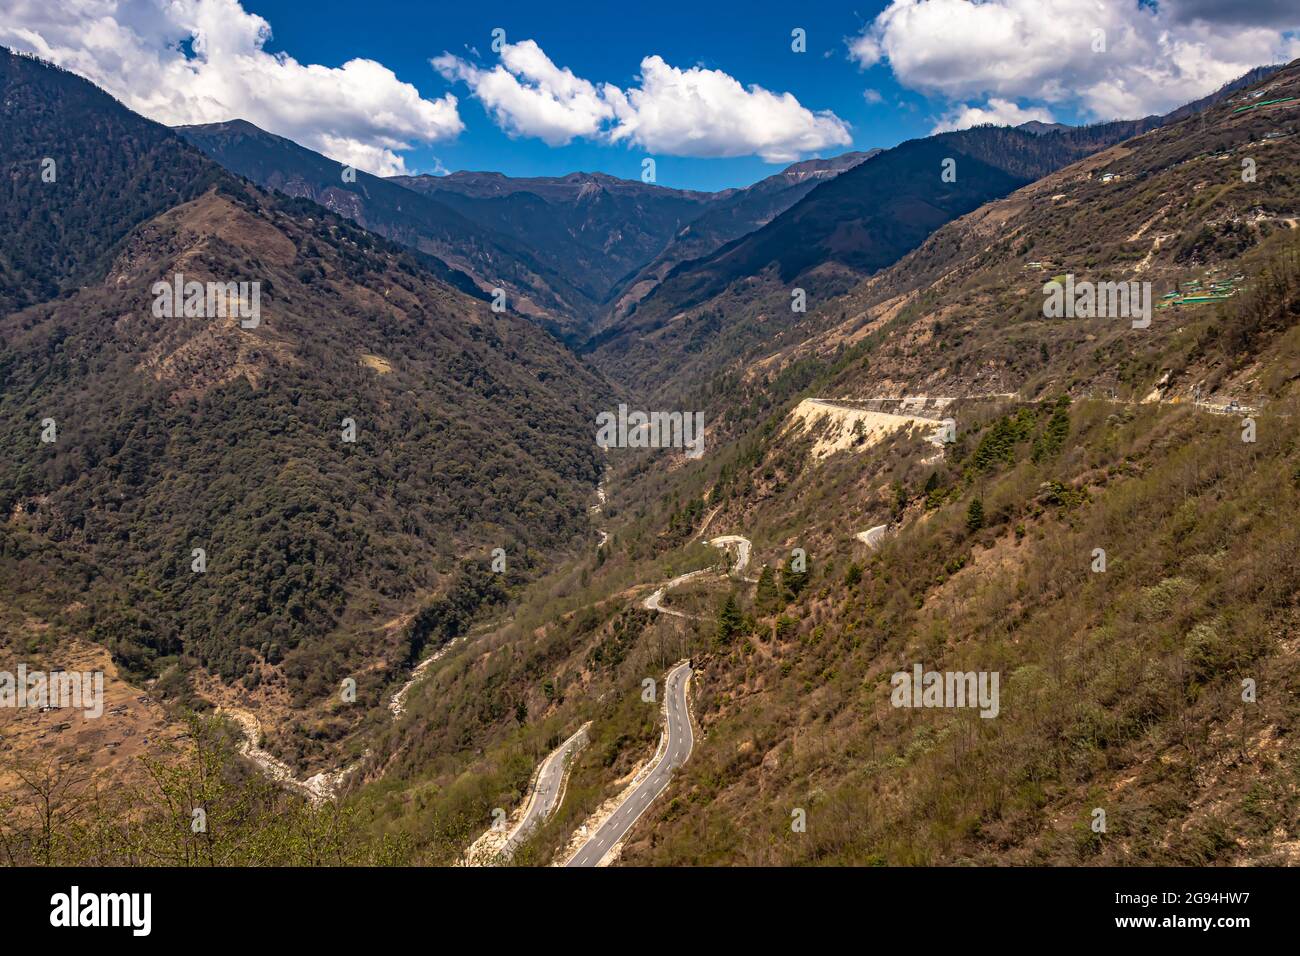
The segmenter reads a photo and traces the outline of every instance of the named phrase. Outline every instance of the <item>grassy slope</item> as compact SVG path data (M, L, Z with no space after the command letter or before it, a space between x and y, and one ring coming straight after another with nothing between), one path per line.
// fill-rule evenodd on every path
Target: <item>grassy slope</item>
M1293 374L1300 357L1296 273L1287 233L1263 225L1244 244L1188 253L1212 207L1195 198L1178 210L1177 239L1146 265L1167 282L1213 270L1253 277L1230 305L1160 316L1146 337L1108 321L1045 324L1036 282L1005 280L1036 255L1078 256L1083 245L1099 246L1082 268L1116 269L1142 256L1117 254L1153 196L1194 195L1200 146L1182 129L1124 154L1149 168L1140 189L1078 198L1081 213L1101 217L1083 229L1048 211L1040 219L1008 220L994 203L939 234L888 277L931 268L930 283L962 264L962 270L826 346L783 357L770 378L736 385L749 407L731 410L742 437L694 466L665 472L652 457L616 459L610 556L578 565L520 608L525 623L602 601L531 638L527 624L513 634L507 655L468 648L450 681L429 694L417 737L491 688L527 699L528 720L482 720L456 746L432 745L442 762L433 776L416 763L382 786L403 827L463 812L469 836L486 826L492 805L510 806L547 747L589 716L599 740L624 740L621 748L591 747L578 762L570 802L520 859L541 860L654 741L635 702L640 678L674 657L649 651L665 642L698 663L697 702L705 733L678 784L638 825L626 859L635 863L1288 861L1296 839L1292 723L1295 714L1296 532L1286 517L1299 505ZM660 619L633 636L624 666L590 668L596 679L580 680L588 654L645 593L621 594L627 582L657 582L706 560L688 541L702 514L721 505L710 532L742 531L755 540L755 563L781 564L795 546L810 553L812 584L788 607L757 607L752 587L734 588L748 617L742 633L719 645L713 627ZM940 465L921 464L932 448L904 433L869 451L808 465L809 438L782 432L784 412L798 396L890 392L909 386L1022 387L1049 400L1035 404L959 403L960 440ZM928 668L1000 671L1003 712L993 721L962 713L891 708L888 675L919 662ZM1088 390L1144 396L1163 370L1176 369L1167 397L1179 397L1193 380L1263 405L1255 444L1241 442L1239 421L1177 405L1086 401ZM903 333L930 328L938 315L959 317L952 345L978 354L982 376L950 374L943 348L916 349ZM893 517L903 528L873 557L851 534ZM714 615L729 588L712 586L673 598ZM1294 200L1288 163L1272 164L1272 205ZM1043 188L1096 190L1086 163ZM1018 300L1015 308L968 308L971 289ZM1051 350L1036 384L1021 366L1043 339ZM982 500L985 527L968 528L970 501ZM1087 827L1097 806L1108 811L1107 835ZM792 809L808 811L808 833L790 831ZM558 705L543 700L546 681L569 690ZM1240 681L1255 680L1259 702L1243 705ZM1089 571L1095 547L1108 553L1106 574ZM898 299L877 280L857 295ZM468 781L485 772L494 783L467 797ZM986 230L1010 220L1014 241ZM1079 400L1058 407L1053 396L1066 388ZM1116 355L1134 372L1110 378ZM1232 134L1256 143L1258 128ZM1241 191L1242 209L1261 200Z
M1152 282L1154 299L1191 281L1243 273L1252 281L1277 271L1300 212L1300 111L1294 103L1234 114L1249 98L1211 106L1204 114L1149 133L1069 167L942 228L914 253L809 318L816 333L784 349L777 363L815 355L828 358L839 343L857 343L870 329L885 333L886 342L872 353L867 374L850 370L831 385L836 394L892 394L902 388L939 394L1020 390L1027 395L1052 389L1145 396L1165 371L1171 372L1168 392L1187 395L1199 383L1205 394L1232 384L1232 368L1214 362L1201 340L1187 332L1210 315L1233 319L1213 305L1158 310L1148 331L1127 330L1122 322L1092 322L1043 319L1041 286L1054 276L1071 273L1079 280ZM1300 69L1293 66L1266 81L1266 99L1300 94ZM1241 178L1245 160L1254 162L1254 181ZM1258 292L1266 281L1247 282Z
M999 409L978 402L953 407L963 435L926 494L930 472L903 438L810 474L776 441L751 472L768 478L728 507L742 525L787 528L822 560L817 595L784 612L795 624L789 639L756 638L705 666L703 706L708 734L679 791L690 812L661 811L628 856L632 862L1288 862L1295 855L1295 753L1289 737L1297 678L1295 528L1300 462L1293 436L1300 340L1300 274L1290 231L1271 220L1297 203L1295 136L1265 141L1265 132L1294 130L1293 113L1231 115L1232 103L1177 129L1153 132L1097 163L1085 163L939 231L922 249L858 294L879 307L854 327L873 330L820 388L832 395L1012 390L1144 396L1167 372L1166 399L1185 398L1192 384L1260 406L1257 443L1242 442L1240 421L1178 406L1075 402L1062 449L1040 450L1054 405L1013 408L995 431ZM1167 285L1210 274L1247 274L1246 290L1226 305L1159 312L1149 335L1114 320L1044 322L1038 283L1021 271L1029 258L1097 279L1149 278ZM1000 670L1004 705L999 718L890 707L888 675L918 662L937 670ZM882 522L892 514L903 518L902 532L870 559L841 532ZM1267 183L1241 183L1239 159L1254 152ZM1128 238L1144 225L1169 236L1136 273L1152 244ZM987 527L971 532L966 519L973 497L982 501ZM808 833L790 832L793 808L808 810ZM1107 835L1088 827L1096 807L1108 810ZM1288 93L1297 83L1294 67L1269 84ZM1110 557L1105 575L1089 571L1097 546ZM1260 687L1258 704L1242 704L1244 678ZM1102 167L1123 178L1105 186L1087 174ZM845 566L853 559L866 568L858 584ZM1068 215L1051 204L1063 192Z
M701 700L706 737L677 791L687 810L645 825L654 845L634 848L631 862L1184 862L1268 859L1278 845L1295 839L1293 747L1288 741L1295 708L1296 529L1284 518L1300 504L1296 452L1284 418L1261 418L1259 443L1244 444L1235 421L1168 407L1128 408L1087 402L1071 410L1069 440L1058 454L1032 462L1033 441L1050 419L1046 408L1032 410L1026 436L989 468L973 467L973 449L943 469L939 508L925 508L923 469L907 464L907 448L883 446L876 462L832 461L822 474L789 474L791 494L751 509L744 520L763 527L795 510L825 515L856 494L868 502L859 526L882 522L897 505L894 481L906 488L905 528L873 558L826 523L807 525L794 540L813 554L817 577L807 599L780 612L794 626L777 640L761 616L754 636L704 661ZM966 712L896 710L889 705L889 674L920 662L928 669L1000 671L1003 711L990 721ZM1098 805L1108 810L1109 834L1099 841L1085 825ZM979 496L988 526L973 532L965 524L970 499ZM1240 680L1256 680L1261 702L1242 705ZM808 833L789 831L794 807L809 811ZM1107 572L1089 570L1096 547L1107 549ZM848 566L855 559L865 570L856 584Z

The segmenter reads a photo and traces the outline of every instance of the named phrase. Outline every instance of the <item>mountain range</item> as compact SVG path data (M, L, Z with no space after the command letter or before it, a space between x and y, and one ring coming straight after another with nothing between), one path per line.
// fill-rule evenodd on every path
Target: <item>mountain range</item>
M310 198L382 235L428 253L462 273L486 296L499 287L507 292L512 310L530 317L565 341L581 342L628 284L644 290L647 276L689 256L704 254L794 204L819 181L860 161L864 154L851 153L833 160L803 162L746 189L707 193L685 191L599 174L576 173L556 178L509 178L500 174L460 172L445 176L399 176L384 180L359 171L349 183L340 164L242 121L179 128L178 133L228 169L266 188L293 196Z
M1165 116L1087 126L983 126L793 165L746 188L705 194L593 173L517 178L486 171L380 179L239 121L169 129L135 114L85 80L31 57L0 55L0 446L0 649L53 670L83 641L107 650L127 697L195 717L187 736L227 742L195 762L158 750L180 780L222 757L220 781L263 772L285 790L276 798L212 797L218 844L270 846L255 862L560 863L600 858L640 865L1293 865L1300 842L1293 782L1297 751L1300 444L1300 63L1262 68ZM0 753L13 762L48 754L109 781L129 779L121 723L66 733L51 714L22 714ZM18 820L5 844L18 858L138 862L176 826L135 806L108 814L95 840L45 840ZM596 416L623 405L704 417L703 455L676 447L598 446ZM896 694L900 674L968 674L999 695L986 709ZM1066 288L1098 293L1063 313L1047 303ZM348 853L317 854L324 818ZM0 816L22 786L0 766Z
M53 581L21 603L55 630L81 632L110 648L120 667L142 679L201 668L228 683L310 708L365 654L371 692L419 649L408 628L387 625L456 583L462 558L505 548L512 580L537 564L536 554L570 546L586 534L586 497L601 468L587 428L606 385L536 325L463 294L414 254L305 199L264 192L226 172L171 131L131 113L84 80L35 60L6 54L0 60L7 230L0 244L7 310L0 324L0 439L7 451L0 469L0 510L8 580L31 548L59 566L88 566L77 602L57 603ZM251 329L236 315L207 316L159 306L156 286L178 282L257 283L261 314ZM29 252L66 246L76 249L37 266ZM43 182L41 158L54 157L58 178ZM324 717L336 735L352 728L346 720ZM204 551L205 572L192 572L195 548Z

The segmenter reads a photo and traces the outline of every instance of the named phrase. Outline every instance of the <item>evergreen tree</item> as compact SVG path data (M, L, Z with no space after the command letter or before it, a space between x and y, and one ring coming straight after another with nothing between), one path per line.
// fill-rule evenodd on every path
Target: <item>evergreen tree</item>
M782 586L782 595L786 603L793 603L807 586L811 572L805 560L805 568L802 572L792 570L793 556L782 566L781 582Z
M1056 408L1043 432L1035 441L1032 456L1036 463L1054 455L1060 451L1069 435L1070 421L1068 410L1068 397L1063 401L1058 401Z
M755 602L759 614L766 614L774 612L778 608L780 597L776 585L774 572L770 566L764 565L757 582Z
M973 498L967 511L966 522L967 531L974 533L984 527L985 515L982 500L978 498Z
M900 482L893 482L893 506L892 511L893 519L897 522L902 516L907 506L908 500L908 495L905 486Z
M728 594L719 614L717 639L720 644L727 644L742 628L742 616L734 594Z
M941 482L938 470L930 473L925 486L925 500L926 508L929 510L939 507L944 496L941 488Z

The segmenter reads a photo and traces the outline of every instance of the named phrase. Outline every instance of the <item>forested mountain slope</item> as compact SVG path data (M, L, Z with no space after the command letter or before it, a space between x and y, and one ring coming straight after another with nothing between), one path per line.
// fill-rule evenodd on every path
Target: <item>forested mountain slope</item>
M445 176L394 176L391 181L438 200L480 225L521 240L553 269L564 275L587 298L586 310L594 318L603 312L607 300L620 281L658 254L683 227L720 202L721 194L670 189L653 184L624 180L600 173L575 173L562 177L511 177L487 172L455 172Z
M480 225L434 197L404 188L397 183L354 169L355 179L346 181L341 164L241 120L179 128L177 132L225 168L271 190L295 197L309 198L376 233L433 256L470 276L482 297L489 297L495 288L504 288L511 311L524 314L561 336L579 334L592 307L587 297L569 278L517 237Z
M574 829L653 751L660 724L640 689L677 659L691 658L698 734L690 760L632 830L622 858L632 864L1286 864L1296 862L1297 605L1300 456L1291 425L1300 410L1300 250L1285 212L1300 201L1292 134L1294 67L1205 114L1086 159L952 223L906 259L831 307L865 313L765 364L745 387L781 395L761 422L692 464L654 450L613 454L608 546L534 592L505 631L468 644L432 670L414 705L419 717L391 732L391 777L360 794L386 831L415 835L435 857L519 794L540 756L586 719L594 742L576 758L564 806L516 862L557 860ZM1140 329L1126 315L1043 319L1043 283L1068 269L1082 281L1152 277L1185 293ZM920 395L933 425L853 437L829 454L814 455L834 416L808 426L790 413L800 399L878 400ZM893 675L923 670L999 675L997 715L982 718L975 707L896 707ZM646 611L644 597L682 572L719 563L703 539L732 532L752 539L751 580L715 572L669 592L666 605L695 619ZM1236 275L1235 292L1207 303L1194 293ZM954 419L953 443L929 442L942 416ZM1256 159L1257 181L1242 181L1242 158Z
M0 121L6 135L0 139L0 236L0 314L59 295L105 269L116 245L135 225L180 202L197 197L221 176L219 169L185 146L165 127L142 123L126 110L105 109L106 95L78 76L29 57L15 55L0 46ZM57 133L75 128L83 134L67 140Z
M601 467L590 426L603 385L552 338L515 314L499 314L438 280L413 254L310 202L270 195L230 176L165 129L136 116L85 83L36 61L7 58L1 102L38 104L6 112L0 140L31 151L20 193L33 222L61 228L42 208L43 189L67 190L69 208L96 207L86 190L136 189L119 171L119 157L171 153L199 193L177 203L168 177L140 182L133 208L167 207L133 224L105 216L106 270L89 257L69 262L66 294L0 316L0 553L13 570L32 558L73 578L21 596L31 612L103 644L136 680L163 675L170 693L185 695L186 675L220 677L231 696L278 718L294 711L276 744L295 757L310 738L309 755L354 728L372 707L383 713L390 682L426 641L445 639L463 620L435 632L413 628L412 615L452 586L469 614L589 535L586 507ZM255 283L218 296L224 306L260 310L231 316L162 305L155 285L171 286L183 282ZM14 263L31 230L0 234L0 259ZM358 706L337 707L337 689L346 676L358 681ZM38 159L62 156L57 184L40 183ZM495 548L507 555L506 574L485 574ZM58 108L68 84L79 85L72 113ZM485 572L467 586L463 563ZM205 568L195 570L195 549L203 549Z
M823 331L828 302L857 285L865 277L893 264L945 223L1068 164L1146 131L1193 115L1274 74L1277 66L1254 70L1211 95L1162 117L1042 131L1031 128L979 127L905 142L822 184L767 225L704 258L679 265L621 321L606 328L584 346L598 366L631 387L647 391L662 402L695 402L731 373L746 374L763 355ZM794 311L794 297L802 289L807 313Z
M633 276L625 278L618 299L602 317L596 331L616 325L680 263L708 256L726 244L758 229L792 206L817 186L881 152L878 148L862 152L849 152L827 159L806 160L792 165L743 189L724 195L674 236L668 244Z

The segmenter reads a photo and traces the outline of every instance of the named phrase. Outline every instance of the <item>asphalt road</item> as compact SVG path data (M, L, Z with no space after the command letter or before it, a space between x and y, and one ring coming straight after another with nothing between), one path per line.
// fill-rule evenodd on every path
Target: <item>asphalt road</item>
M694 742L687 701L687 691L692 671L687 661L671 670L664 681L667 716L667 742L660 760L617 809L591 836L566 865L571 866L596 866L612 846L622 841L640 816L667 786L674 771L690 757Z
M678 617L699 619L697 615L690 614L670 608L664 607L661 604L666 592L679 585L709 572L708 568L682 574L667 582L644 599L642 606L646 609Z
M508 859L530 834L533 829L544 821L554 810L558 803L563 787L565 767L570 756L587 742L589 723L583 725L579 730L548 755L540 767L528 806L523 817L507 838L499 852Z
M749 563L751 548L751 541L741 535L722 535L711 539L708 543L716 547L725 548L732 545L736 546L737 552L737 561L731 572L737 576L742 576Z

